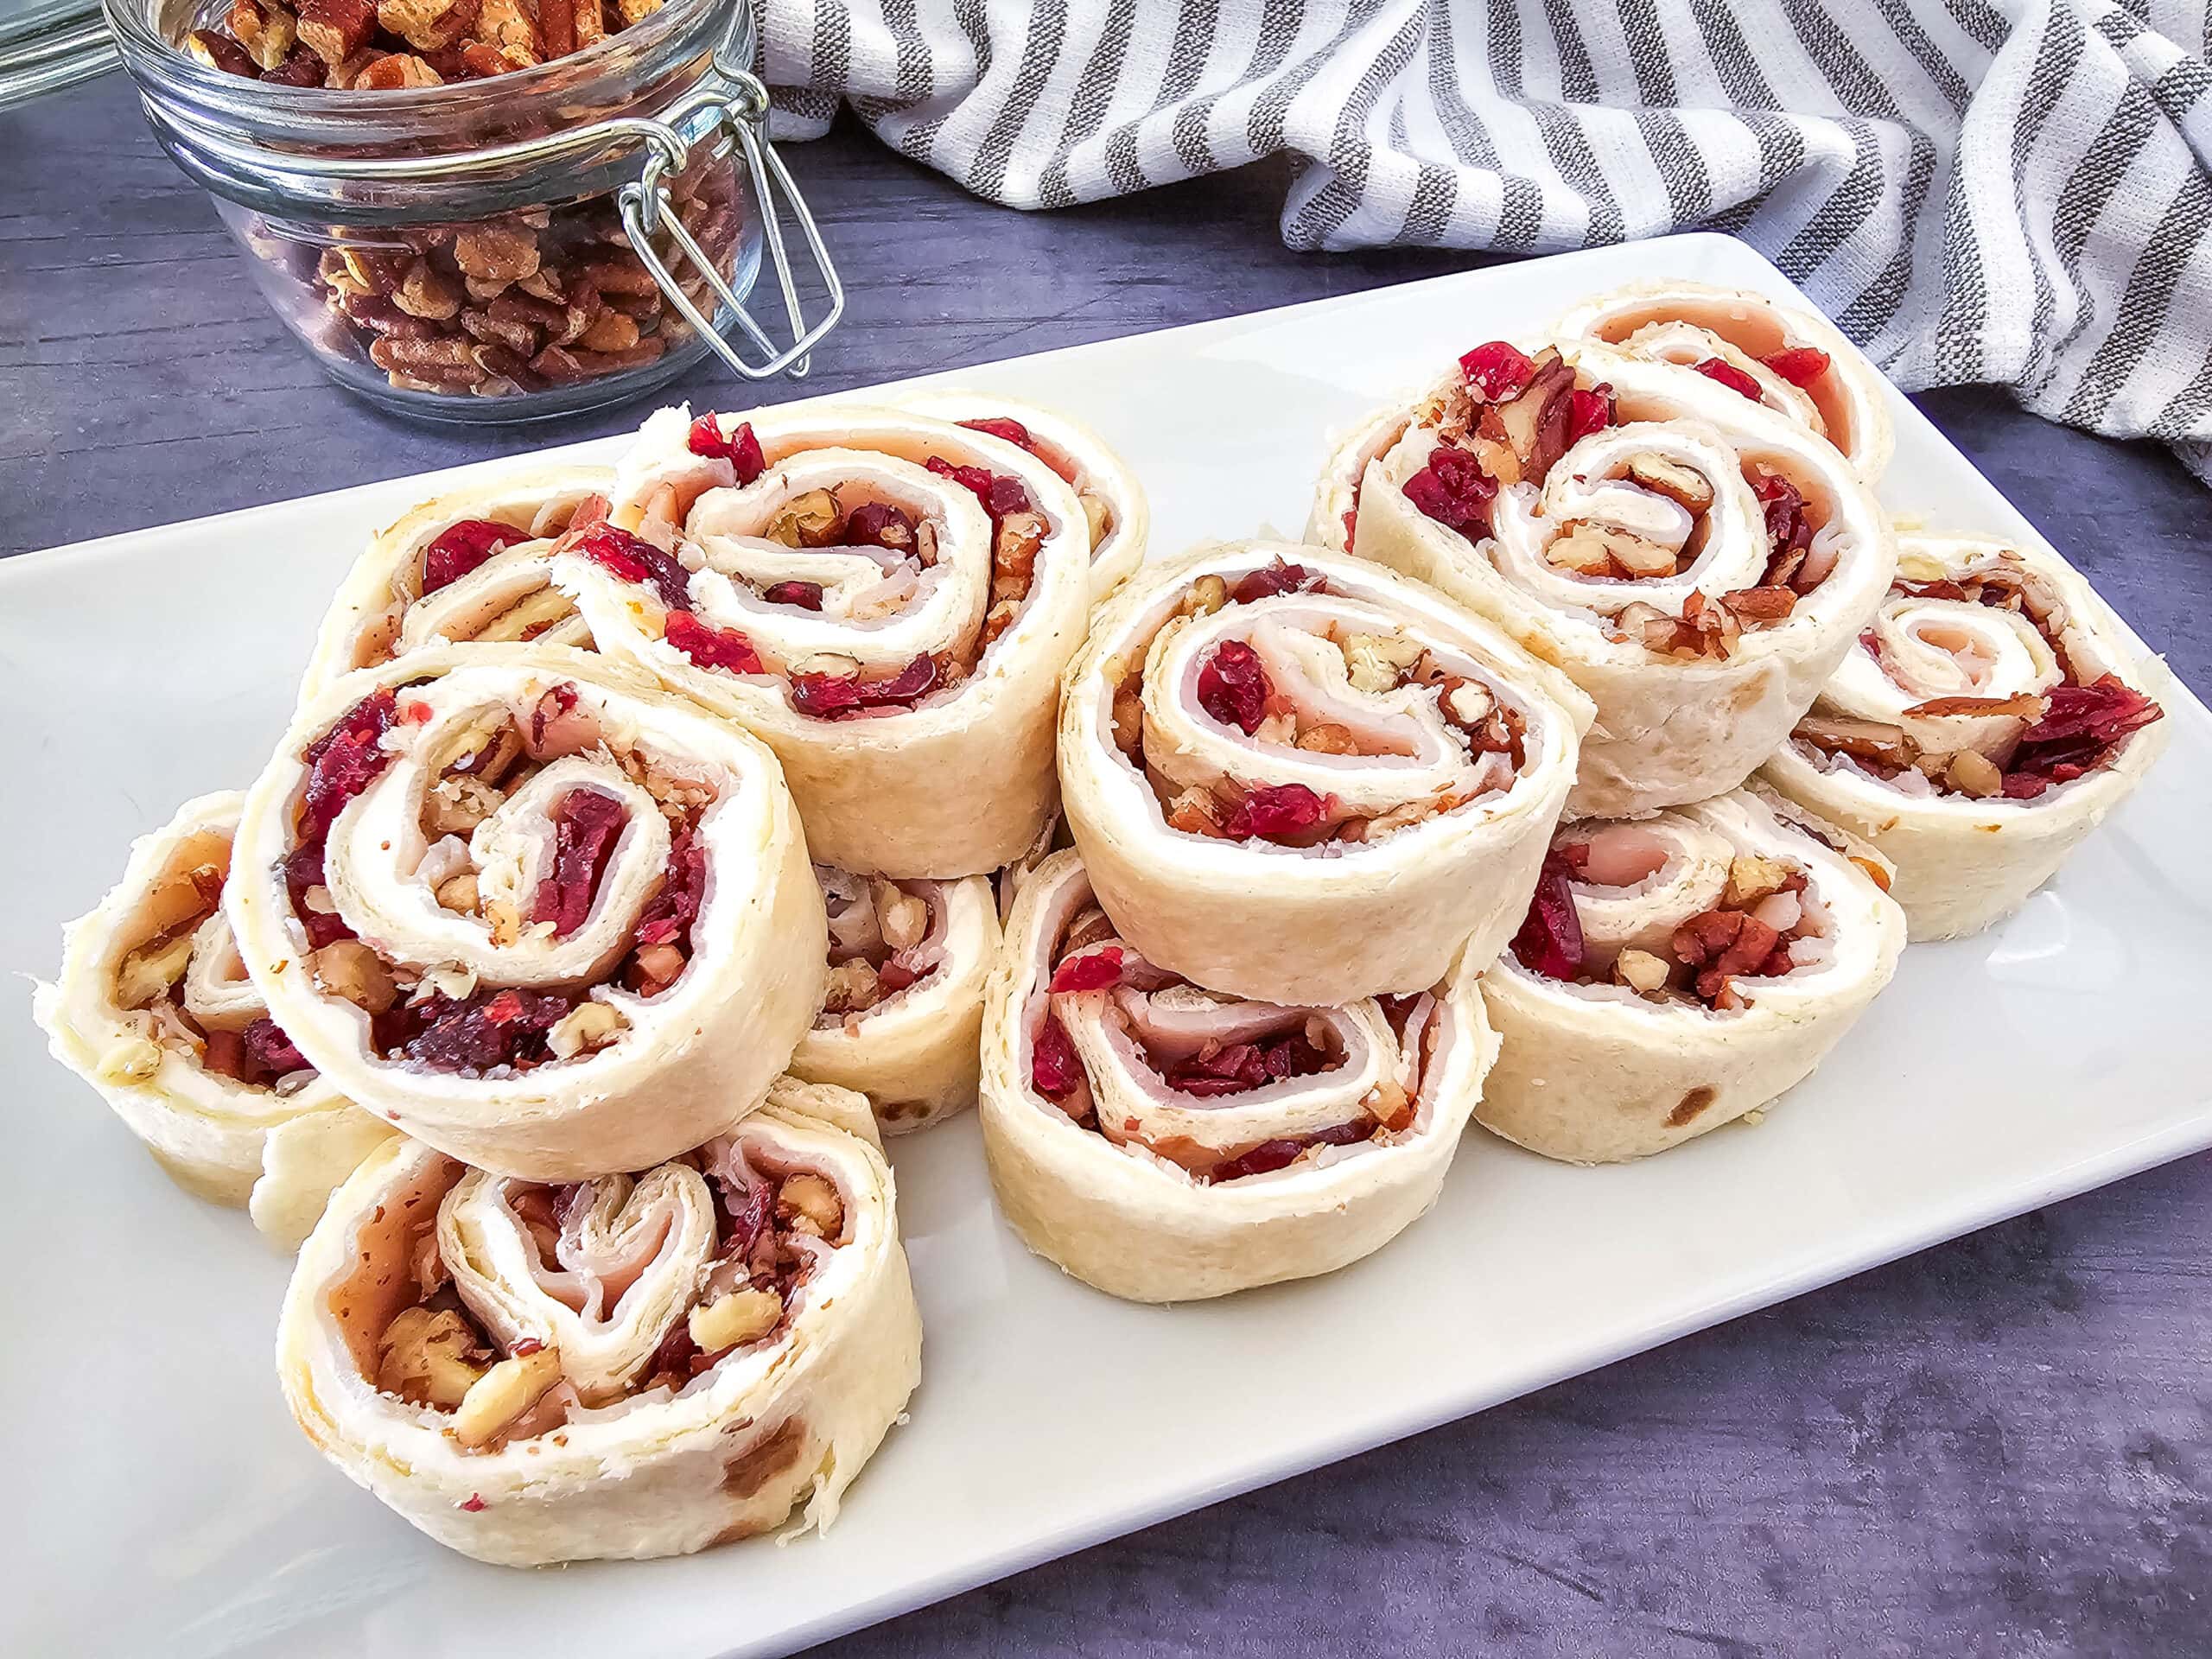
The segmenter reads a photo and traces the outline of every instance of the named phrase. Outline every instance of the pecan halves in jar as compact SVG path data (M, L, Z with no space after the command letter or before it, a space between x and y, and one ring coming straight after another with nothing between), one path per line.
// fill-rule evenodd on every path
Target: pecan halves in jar
M825 975L823 909L797 817L771 752L747 734L571 651L450 646L334 679L308 700L241 810L239 873L230 908L244 954L277 1020L320 1072L411 1135L492 1171L564 1181L668 1158L725 1128L760 1100L811 1020Z
M831 989L826 1005L790 1061L793 1076L856 1090L867 1097L886 1136L918 1131L967 1109L976 1100L984 987L997 955L1001 928L990 878L976 876L950 881L893 882L817 866L829 914Z
M1329 1003L1433 986L1461 951L1479 969L1511 934L1571 781L1587 704L1573 686L1480 618L1375 565L1308 548L1249 542L1205 549L1139 571L1094 615L1089 639L1067 677L1059 730L1064 811L1105 911L1149 961L1217 989L1282 1003Z
M1589 339L1567 338L1529 354L1503 341L1477 346L1393 428L1371 422L1324 471L1324 508L1350 500L1355 552L1427 582L1503 626L1544 659L1560 664L1597 706L1569 811L1613 816L1698 800L1739 785L1782 740L1846 654L1887 586L1895 550L1880 509L1849 461L1827 442L1689 368ZM1563 419L1563 448L1545 436Z
M1497 1050L1471 970L1411 995L1309 1007L1248 1001L1195 986L1145 958L1100 911L1079 854L1065 850L1048 856L1020 887L984 1015L982 1114L987 1157L999 1206L1028 1248L1106 1293L1141 1301L1185 1301L1331 1271L1382 1247L1432 1205Z
M242 797L227 791L188 801L167 823L136 842L120 881L90 913L67 925L57 981L37 985L33 1007L55 1058L89 1083L181 1186L214 1202L248 1208L257 1228L286 1249L307 1235L329 1192L390 1128L355 1106L300 1054L249 980L220 906Z
M293 1415L318 1449L404 1519L442 1543L479 1560L508 1565L680 1554L785 1528L827 1526L846 1490L896 1421L918 1379L919 1324L897 1226L891 1174L874 1141L865 1103L847 1091L779 1079L760 1108L727 1135L659 1164L551 1187L493 1175L403 1137L370 1156L301 1252L279 1321L278 1376ZM780 1200L795 1188L826 1201L827 1226ZM549 1288L536 1264L557 1262L574 1294ZM640 1483L654 1501L638 1513Z
M1580 1164L1645 1157L1756 1111L1810 1074L1891 978L1904 943L1904 916L1881 889L1879 855L1843 831L1801 814L1752 786L1693 805L1630 820L1578 819L1560 830L1546 868L1565 913L1541 887L1519 937L1482 978L1482 991L1502 1047L1474 1116L1486 1128L1541 1154Z
M1088 598L1090 537L1074 489L1039 457L955 423L885 408L762 413L744 421L664 410L649 419L624 461L607 532L585 537L558 561L557 580L575 599L601 650L645 667L670 686L759 734L781 757L817 860L856 873L918 878L982 874L1020 855L1051 816L1055 793L1052 728L1059 676L1080 635Z
M1987 927L2019 906L2143 778L2168 741L2160 701L2170 680L2076 569L2044 547L1974 536L1901 535L1897 580L1791 738L1768 759L1761 776L1803 808L1864 836L1896 864L1895 892L1917 940L1961 937Z
M302 697L314 696L333 679L356 669L379 666L417 651L473 643L590 649L590 632L551 579L554 552L564 537L581 532L604 512L614 478L611 469L576 467L549 474L514 476L448 493L418 506L375 537L345 578L326 613L302 683Z

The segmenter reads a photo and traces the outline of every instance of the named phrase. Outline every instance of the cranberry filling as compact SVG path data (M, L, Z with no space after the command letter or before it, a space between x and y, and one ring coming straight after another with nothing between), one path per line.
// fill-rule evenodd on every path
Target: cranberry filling
M2088 685L2060 685L2047 694L2046 715L2024 734L2002 783L2006 798L2032 799L2053 785L2074 780L2110 760L2112 750L2129 734L2163 718L2163 709L2154 701L2108 673Z
M1554 979L1572 980L1581 972L1585 960L1585 945L1572 888L1573 874L1587 855L1586 849L1569 843L1555 845L1546 853L1530 908L1510 947L1518 959L1531 970Z
M1321 822L1334 798L1319 795L1306 785L1294 784L1263 785L1251 791L1236 805L1223 826L1230 839L1278 838L1307 831Z
M857 507L847 517L842 539L849 546L873 545L899 552L912 552L917 545L917 523L912 516L897 506L883 503L868 503Z
M238 1032L210 1028L207 1033L202 1060L204 1068L251 1086L266 1086L290 1073L312 1069L289 1037L268 1017L256 1019Z
M1567 442L1571 445L1618 423L1618 406L1613 389L1608 384L1599 383L1588 389L1575 389L1570 395Z
M715 628L686 609L671 609L667 614L664 636L669 644L686 658L701 666L721 669L734 674L757 674L764 671L764 663L747 637L738 632Z
M603 522L592 527L575 545L574 550L622 580L649 586L671 611L688 610L690 604L690 574L676 558L645 540Z
M1762 391L1757 382L1746 372L1721 359L1708 358L1691 365L1695 372L1754 402L1762 401Z
M308 776L297 826L302 842L319 846L326 840L334 818L385 770L391 757L381 746L381 739L397 718L397 695L389 688L375 691L354 705L302 753Z
M310 948L315 949L355 935L335 912L315 910L306 902L308 890L324 886L326 879L323 842L318 841L300 845L284 861L283 874L292 910L302 925Z
M1249 735L1255 733L1265 716L1267 702L1273 688L1256 652L1247 643L1228 639L1218 645L1200 669L1197 682L1197 699L1205 712L1225 725L1234 725Z
M448 526L429 544L423 556L422 592L426 596L472 573L524 533L509 524L485 519L464 519Z
M514 988L485 988L458 1000L436 993L422 1003L402 1006L377 1019L380 1049L442 1071L480 1072L504 1065L525 1071L551 1057L545 1034L575 1007L573 998Z
M1808 387L1829 369L1831 359L1827 353L1816 348L1797 347L1781 350L1762 359L1764 365L1784 380L1801 389Z
M1770 544L1770 569L1792 554L1801 556L1808 550L1815 531L1808 514L1805 497L1785 476L1762 468L1754 468L1751 480L1754 493L1764 507L1765 524Z
M1208 1056L1205 1051L1162 1070L1162 1079L1181 1092L1204 1098L1249 1091L1281 1079L1317 1074L1332 1065L1332 1057L1309 1041L1301 1030L1255 1042L1231 1044Z
M1026 426L1019 421L1005 417L987 417L959 423L964 428L1001 439L1032 453L1036 453L1036 444Z
M926 653L918 655L894 677L868 682L856 675L798 674L791 682L791 702L798 711L815 718L836 719L863 714L872 709L909 704L927 694L937 683L938 671L935 658Z
M1286 563L1279 555L1268 565L1246 574L1230 588L1230 598L1236 603L1243 604L1287 593L1309 592L1325 594L1328 592L1325 575L1301 565Z
M1057 1101L1073 1094L1081 1078L1080 1063L1067 1032L1056 1018L1047 1012L1033 1043L1032 1082L1038 1092Z
M673 830L670 855L661 887L642 911L634 939L640 947L675 943L688 951L691 929L702 905L706 875L706 855L692 825L687 823Z
M995 528L1001 520L1009 515L1035 511L1027 488L1015 478L994 474L982 467L957 465L932 455L924 463L929 471L950 479L969 490L984 507Z
M1535 376L1536 365L1533 359L1506 341L1494 340L1478 346L1461 356L1459 361L1469 389L1491 402L1506 402L1519 395Z
M824 589L822 584L801 581L786 581L772 584L762 592L762 600L771 604L791 606L814 612L822 610Z
M742 423L725 438L715 416L709 413L694 421L689 431L686 443L692 453L707 457L730 460L739 485L749 485L765 471L765 459L761 446L749 423Z
M1058 966L1047 988L1052 993L1090 991L1109 988L1120 982L1123 967L1123 953L1120 948L1109 946L1089 954L1070 957Z
M551 871L538 884L532 914L533 923L552 922L556 938L566 938L588 919L596 888L628 817L621 803L594 790L575 789L563 795L549 813L556 832Z
M1425 467L1407 480L1402 489L1407 500L1424 515L1471 540L1491 534L1491 508L1497 486L1474 454L1449 442L1439 442L1432 451Z
M1211 1172L1210 1180L1218 1183L1285 1168L1309 1146L1351 1144L1371 1137L1376 1126L1373 1119L1363 1118L1318 1131L1301 1140L1277 1139L1263 1142L1237 1157L1218 1165Z

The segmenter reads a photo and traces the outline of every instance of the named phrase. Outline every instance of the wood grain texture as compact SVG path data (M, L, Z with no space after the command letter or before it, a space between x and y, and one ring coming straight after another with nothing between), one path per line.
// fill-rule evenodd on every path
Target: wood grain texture
M982 1652L1234 1656L1344 1650L1399 1655L2065 1656L2212 1654L2212 1160L2197 1159L2008 1224L1471 1420L1034 1571L835 1644L853 1659ZM268 314L206 200L159 155L119 78L0 119L0 554L134 528L620 429L620 412L505 435L415 428L376 414L325 382ZM1043 218L992 209L847 131L796 156L856 294L853 316L811 382L822 391L1357 289L1474 264L1454 254L1293 257L1274 234L1286 173L1268 168ZM2212 573L2202 492L2160 450L2107 443L2035 422L1993 391L1931 394L1920 403L2199 689L2212 682ZM724 382L705 372L678 391L708 396Z

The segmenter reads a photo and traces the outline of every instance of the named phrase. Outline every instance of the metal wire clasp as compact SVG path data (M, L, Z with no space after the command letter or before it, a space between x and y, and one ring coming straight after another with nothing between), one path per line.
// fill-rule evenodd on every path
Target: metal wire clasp
M765 86L747 69L717 58L717 68L728 88L689 105L668 124L680 130L687 145L712 141L726 130L742 151L760 212L766 247L782 295L792 341L780 350L683 223L673 205L664 177L685 165L685 156L656 145L649 152L639 181L622 187L617 200L632 250L653 274L667 299L739 375L755 381L785 374L798 379L808 372L810 353L840 320L844 308L844 290L818 226L796 183L766 134L770 97ZM768 355L764 362L751 360L694 304L652 242L654 233L664 230L752 341ZM795 219L826 292L827 313L810 326L802 306L792 256L777 199L779 192Z

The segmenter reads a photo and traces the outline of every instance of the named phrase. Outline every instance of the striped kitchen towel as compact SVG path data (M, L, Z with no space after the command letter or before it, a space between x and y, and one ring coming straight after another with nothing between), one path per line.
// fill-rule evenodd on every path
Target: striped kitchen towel
M2002 381L2035 412L2112 435L2161 437L2209 482L2212 479L2212 0L763 0L765 60L786 137L817 136L842 101L889 144L984 196L1020 207L1051 207L1125 193L1287 151L1301 162L1281 221L1290 247L1334 250L1401 243L1541 253L1706 226L1733 232L1769 254L1904 387Z

